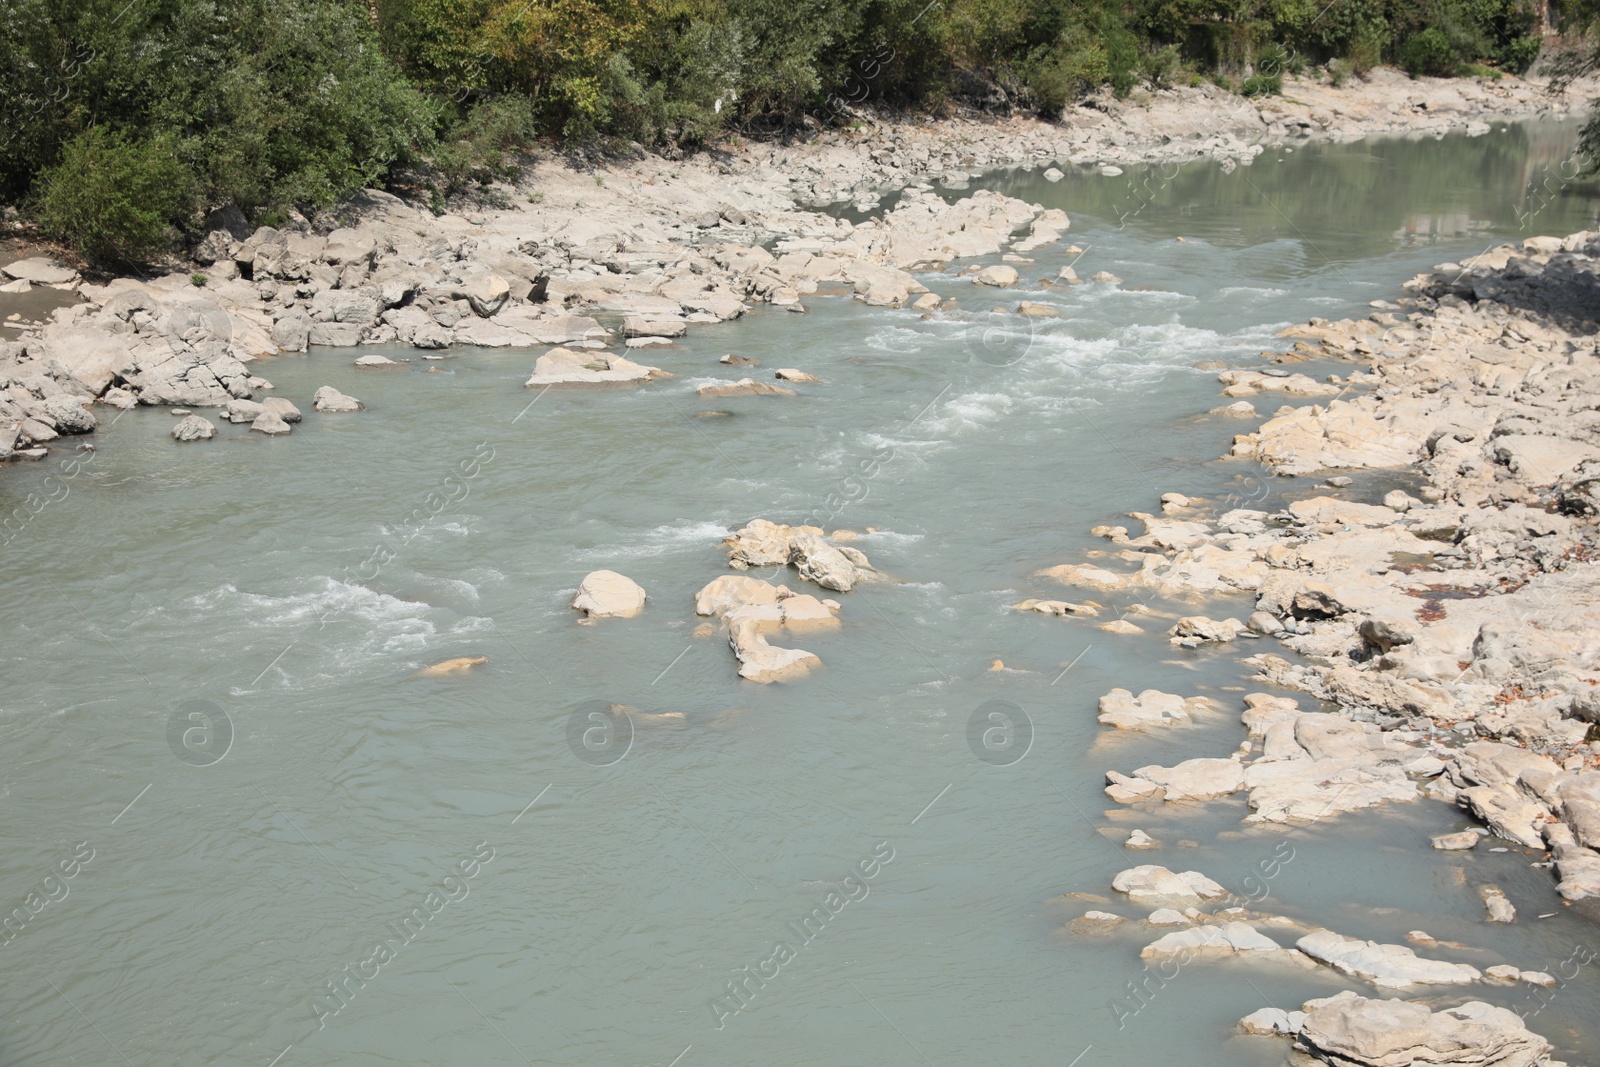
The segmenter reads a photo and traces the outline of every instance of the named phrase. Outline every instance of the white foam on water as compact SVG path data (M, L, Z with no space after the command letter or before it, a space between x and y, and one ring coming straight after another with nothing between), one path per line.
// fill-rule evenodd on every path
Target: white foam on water
M624 558L635 559L655 557L696 546L716 545L731 532L726 523L692 520L686 520L676 523L656 526L626 544L606 544L580 550L573 555L576 560L591 560Z
M1219 295L1226 296L1249 294L1264 296L1282 296L1287 295L1289 291L1285 289L1268 287L1242 286L1224 287L1219 291Z

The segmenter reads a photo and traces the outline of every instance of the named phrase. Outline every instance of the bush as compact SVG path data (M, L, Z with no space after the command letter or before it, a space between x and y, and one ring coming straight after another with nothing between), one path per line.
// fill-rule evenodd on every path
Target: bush
M1526 72L1538 58L1543 44L1541 36L1529 35L1510 40L1499 49L1498 58L1501 66L1507 71L1520 75Z
M1282 76L1280 72L1271 74L1255 74L1245 79L1240 87L1240 92L1243 96L1250 97L1281 95L1282 89Z
M1454 74L1461 64L1447 34L1441 28L1431 27L1412 36L1406 41L1402 51L1402 62L1405 70L1414 77L1419 75L1448 76Z
M1336 88L1341 87L1353 73L1350 62L1342 59L1333 59L1327 65L1327 72L1330 85Z
M1146 49L1140 56L1139 68L1154 89L1170 88L1176 76L1181 76L1182 57L1178 47L1169 45L1158 49Z
M89 261L99 266L133 266L149 262L171 247L174 226L194 210L194 182L191 172L179 159L176 139L167 133L142 142L103 127L91 127L66 144L59 163L45 170L38 179L35 209L44 232L81 251Z
M515 177L518 168L508 160L513 151L530 143L536 135L537 127L531 102L522 97L508 96L478 101L440 137L429 161L442 180L445 194L457 193L473 181L486 185L497 179Z

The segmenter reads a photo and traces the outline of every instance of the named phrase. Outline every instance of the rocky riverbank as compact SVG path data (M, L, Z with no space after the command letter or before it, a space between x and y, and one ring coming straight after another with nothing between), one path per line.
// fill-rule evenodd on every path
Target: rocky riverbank
M1263 143L1315 136L1340 139L1385 132L1487 131L1486 119L1569 113L1596 89L1582 84L1560 98L1523 79L1411 79L1380 69L1341 88L1290 77L1281 98L1246 99L1210 86L1136 93L1127 100L1102 99L1068 110L1060 124L986 117L893 121L862 115L859 125L794 144L734 144L681 161L651 156L585 173L548 159L532 167L518 186L494 189L503 207L440 215L373 190L326 217L252 230L237 212L218 211L190 263L165 276L89 283L63 264L35 257L4 267L13 281L0 288L0 314L27 292L57 290L71 303L41 321L7 321L20 335L0 344L0 457L42 457L56 437L93 431L96 405L226 407L271 387L261 373L275 354L316 346L401 345L432 353L450 346L560 348L540 358L528 385L644 383L661 373L618 352L584 356L581 351L669 345L688 330L738 317L760 303L799 312L811 295L849 294L870 304L961 317L961 310L928 294L913 272L948 268L958 259L1057 245L1068 227L1067 216L992 193L949 205L933 193L935 183L954 189L985 169L1216 159L1248 163ZM813 208L840 199L870 207L884 191L906 190L896 209L857 225ZM977 275L977 282L1002 288L1018 281L1016 268L1004 264ZM290 422L275 417L258 429L288 433ZM181 439L205 439L204 428L193 424Z
M1041 579L1136 599L1251 598L1248 620L1181 617L1168 633L1178 649L1238 646L1266 637L1296 656L1257 651L1245 660L1260 682L1326 702L1334 711L1304 711L1292 697L1263 692L1244 697L1245 739L1236 751L1108 774L1107 796L1135 808L1247 795L1250 822L1305 823L1340 812L1426 798L1456 805L1478 819L1482 828L1433 838L1434 849L1472 849L1488 835L1507 840L1553 873L1561 897L1591 911L1600 892L1600 492L1599 233L1505 245L1411 279L1408 296L1359 320L1311 322L1284 332L1296 342L1278 361L1339 360L1354 367L1328 380L1340 393L1323 403L1282 408L1255 431L1237 436L1230 457L1280 476L1291 502L1279 511L1166 494L1161 514L1133 513L1145 531L1135 538L1121 525L1097 530L1116 547L1042 572ZM1550 1051L1509 1012L1470 1004L1431 1018L1418 1006L1339 1001L1337 1025L1353 1034L1351 1012L1415 1033L1415 1059L1393 1060L1398 1041L1317 1036L1334 1002L1319 1002L1294 1022L1246 1020L1258 1032L1300 1033L1299 1051L1335 1063L1464 1062L1451 1049L1473 1049L1471 1063L1532 1064ZM1294 953L1398 989L1415 981L1474 982L1486 977L1440 962L1438 978L1419 978L1410 948L1339 941L1360 951L1323 952L1322 932L1300 938ZM1208 708L1179 695L1115 690L1102 700L1102 724L1119 729L1171 731ZM1270 959L1284 951L1254 930L1265 918L1231 908L1229 927L1195 926L1179 949ZM1182 880L1163 868L1136 868L1113 884L1139 903L1154 885ZM1224 371L1224 395L1237 397L1292 380L1279 369L1248 385ZM1515 922L1513 902L1484 886L1488 922ZM1379 475L1404 470L1416 475L1412 488L1382 491ZM1549 984L1549 974L1503 968L1487 977ZM1445 1046L1429 1045L1433 1031L1451 1031ZM1143 629L1125 618L1111 632ZM1223 892L1193 872L1185 878ZM1289 480L1316 477L1305 490Z

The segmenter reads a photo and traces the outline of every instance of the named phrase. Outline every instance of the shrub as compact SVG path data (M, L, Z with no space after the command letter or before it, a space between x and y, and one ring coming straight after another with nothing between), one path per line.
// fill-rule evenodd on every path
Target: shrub
M1420 75L1447 76L1454 74L1461 64L1447 34L1439 27L1431 27L1409 37L1402 48L1402 62L1405 70L1414 77Z
M1172 85L1176 76L1181 75L1182 57L1178 47L1169 45L1158 49L1146 49L1140 54L1139 68L1154 89L1165 89Z
M1510 40L1499 49L1498 58L1501 65L1504 69L1516 74L1523 74L1532 66L1539 56L1543 42L1539 35L1529 35Z
M176 139L168 133L141 142L104 127L90 127L67 144L58 163L42 172L37 185L35 209L44 232L80 250L89 261L99 266L136 265L148 262L170 248L174 225L194 209L194 182L191 172L179 159Z
M1257 73L1245 79L1240 87L1240 93L1247 97L1281 95L1282 89L1282 73L1263 74Z
M459 192L474 180L485 185L499 178L514 178L518 168L508 159L513 151L530 143L538 132L531 102L518 95L479 100L439 138L429 161L443 182L445 194Z

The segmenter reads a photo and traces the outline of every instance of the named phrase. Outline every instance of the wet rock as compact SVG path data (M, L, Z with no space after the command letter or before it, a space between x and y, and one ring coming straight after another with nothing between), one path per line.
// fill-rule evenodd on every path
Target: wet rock
M1192 616L1180 619L1169 631L1177 640L1191 639L1197 642L1228 642L1236 639L1240 632L1246 629L1245 624L1236 619L1215 620L1202 616Z
M1099 614L1098 608L1091 604L1030 598L1011 605L1011 610L1028 611L1044 614L1066 616L1095 616Z
M1146 850L1160 848L1160 843L1152 838L1141 829L1135 829L1124 843L1124 847L1131 850Z
M1108 271L1099 271L1091 276L1091 281L1103 284L1121 284L1123 279Z
M170 432L173 439L179 442L185 442L210 439L217 433L217 428L208 420L200 416L191 414L181 419L178 423L174 424Z
M645 590L629 578L611 570L599 570L585 575L571 603L573 609L584 612L588 618L630 618L642 613L646 598Z
M705 384L697 387L696 394L703 398L713 398L766 395L779 396L796 396L795 390L748 378L744 378L739 380Z
M1475 830L1470 829L1436 836L1431 838L1432 848L1443 850L1469 850L1475 848L1483 836Z
M316 390L313 400L313 406L316 411L331 413L360 411L364 409L364 404L355 398L344 394L332 386L322 386Z
M368 369L377 368L386 368L404 366L400 363L379 354L369 354L358 358L354 362L355 367Z
M1497 923L1513 923L1516 917L1516 910L1502 890L1494 885L1479 886L1479 894L1484 903L1488 916L1487 921Z
M803 371L791 368L779 368L774 373L774 377L780 380L798 383L820 383L822 379Z
M1479 981L1482 973L1471 966L1418 957L1410 947L1347 938L1328 930L1318 930L1304 936L1295 945L1301 952L1345 974L1364 979L1381 988L1407 989L1420 984L1463 984Z

